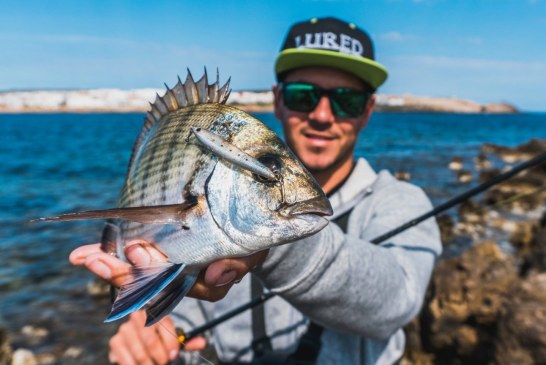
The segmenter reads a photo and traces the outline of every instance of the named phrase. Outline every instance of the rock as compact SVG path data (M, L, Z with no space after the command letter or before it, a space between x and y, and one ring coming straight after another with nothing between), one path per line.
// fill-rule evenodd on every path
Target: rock
M54 354L50 353L41 353L36 355L36 358L39 365L50 365L57 364L59 359L57 358L59 357Z
M11 363L12 357L12 352L8 335L7 330L3 328L0 328L0 365L6 365Z
M484 224L486 215L488 211L481 203L475 200L471 199L467 199L459 205L458 211L459 217L459 221L462 222L474 224Z
M533 139L528 142L513 148L491 144L484 144L481 149L483 153L493 153L499 156L504 162L509 163L514 163L520 161L526 160L534 157L546 151L546 140L542 139Z
M461 157L455 156L457 157L453 157L451 161L448 165L448 168L453 171L458 171L462 170L463 166L463 162Z
M434 356L426 352L423 347L420 335L420 322L418 318L408 324L404 329L406 336L406 350L400 364L403 365L434 365Z
M530 229L531 233L527 232L518 236L514 235L513 243L518 249L518 254L523 260L521 272L524 274L534 271L535 272L546 272L546 212L540 221ZM528 234L533 238L529 239Z
M76 347L72 346L67 349L66 350L63 355L64 357L69 358L76 358L80 356L83 352L83 349L80 347Z
M22 327L21 332L26 338L28 343L34 345L38 344L42 342L46 339L49 334L49 332L46 328L34 326L32 325L26 325Z
M457 180L459 183L466 184L472 181L473 179L472 174L470 171L464 170L460 170L457 175Z
M546 364L546 273L530 275L507 295L509 299L501 313L498 326L498 340L495 347L495 362L500 365L519 364L525 365L538 364Z
M111 285L105 281L97 278L92 280L87 283L87 288L86 286L87 291L91 296L96 298L109 297L110 295L110 291Z
M411 174L407 171L399 171L394 174L394 175L398 180L405 181L409 181L411 178Z
M525 170L501 184L493 186L485 195L484 200L486 204L496 205L497 208L514 212L519 214L535 210L543 206L546 199L546 164L542 164L530 169ZM527 160L540 154L546 152L546 140L533 139L527 143L521 145L515 148L509 148L501 146L491 145L483 145L482 150L499 155L504 160L510 162L514 162L522 160ZM500 173L500 169L496 168L495 169L485 170L480 173L480 182L485 182L496 176Z
M517 268L513 259L502 252L494 242L488 241L476 245L458 257L440 262L434 272L424 308L421 315L421 336L425 350L435 355L435 364L487 364L493 356L496 323L501 309L505 302L505 293L513 288L518 278Z
M482 106L482 112L487 113L516 113L518 112L517 108L510 104L506 103L489 103Z
M450 245L454 237L454 223L452 218L448 215L444 214L436 218L438 225L440 229L441 237L441 241L444 246Z
M480 153L474 160L474 163L475 169L479 171L489 169L493 166L492 165L491 161L489 161L487 157L484 153Z
M10 365L37 365L38 363L36 358L32 351L31 351L27 349L21 348L16 350L13 354L12 364Z

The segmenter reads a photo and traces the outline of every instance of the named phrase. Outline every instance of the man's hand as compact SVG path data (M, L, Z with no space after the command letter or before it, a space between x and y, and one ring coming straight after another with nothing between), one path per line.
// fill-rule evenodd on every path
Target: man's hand
M146 315L144 310L140 310L131 314L128 321L121 325L118 331L110 340L109 360L122 365L129 364L165 364L176 359L180 350L175 327L170 317L166 317L156 324L149 327L144 327ZM201 272L197 281L187 295L200 299L215 301L223 298L235 282L241 279L253 268L264 261L269 251L263 251L246 257L233 259L225 259L214 262ZM118 287L123 286L130 278L131 265L117 258L102 251L99 243L79 247L70 254L69 261L76 266L84 266L96 275ZM167 260L166 256L153 245L143 241L135 241L129 243L125 249L125 255L130 262L135 265L145 265L154 262L162 262ZM206 345L205 337L197 336L183 345L185 351L196 351L204 349Z
M109 340L109 362L123 365L136 364L146 365L161 364L166 364L178 358L180 347L173 322L168 316L164 318L153 326L145 327L146 314L142 309L131 314L128 321L124 323L119 327L118 332ZM193 350L200 350L204 348L206 343L204 338L196 338L193 345L199 345ZM187 349L192 350L191 345L193 344L188 343Z
M202 270L195 284L189 292L187 296L210 301L217 301L224 297L234 283L240 280L252 269L263 262L267 256L268 249L245 257L218 260L210 264L206 269ZM70 254L69 261L76 266L84 266L96 275L118 287L123 286L130 278L130 271L131 265L119 259L100 250L100 243L78 247ZM163 262L167 260L166 256L152 244L144 241L134 241L128 243L125 249L125 255L130 262L135 265L145 265L155 262Z
M142 309L131 314L128 321L121 325L118 331L111 339L109 343L110 348L109 355L109 361L123 365L128 364L166 364L177 359L180 349L180 345L177 338L175 327L170 317L166 317L153 326L145 327L146 314ZM191 351L196 351L203 350L206 345L206 341L204 337L199 336L188 341L184 346L184 350Z

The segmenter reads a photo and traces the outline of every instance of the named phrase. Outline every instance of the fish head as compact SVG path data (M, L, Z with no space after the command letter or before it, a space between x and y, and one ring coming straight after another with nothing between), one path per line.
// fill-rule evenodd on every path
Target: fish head
M280 138L264 124L248 115L253 120L241 128L233 136L231 143L269 168L275 174L276 180L268 179L220 159L209 179L206 189L207 200L212 215L217 224L232 241L250 252L254 252L274 246L290 242L315 234L326 226L329 221L324 217L332 214L332 209L328 199L315 179Z

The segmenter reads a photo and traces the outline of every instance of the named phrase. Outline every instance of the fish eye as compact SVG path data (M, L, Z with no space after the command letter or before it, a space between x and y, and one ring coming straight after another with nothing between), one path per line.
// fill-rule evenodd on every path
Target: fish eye
M258 162L259 161L272 171L276 176L280 176L282 165L279 157L275 155L270 154L266 154L257 158ZM271 180L253 173L253 177L258 181L263 182L271 182Z

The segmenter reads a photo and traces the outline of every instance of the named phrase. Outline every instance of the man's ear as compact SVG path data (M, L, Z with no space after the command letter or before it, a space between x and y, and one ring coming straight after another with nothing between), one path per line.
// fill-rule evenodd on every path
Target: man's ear
M367 102L362 118L360 125L361 129L365 128L367 124L375 106L376 100L376 95L374 94L373 93Z
M282 96L280 88L279 89L278 84L274 84L272 89L274 98L274 110L275 116L277 119L282 121L281 108L282 110Z

